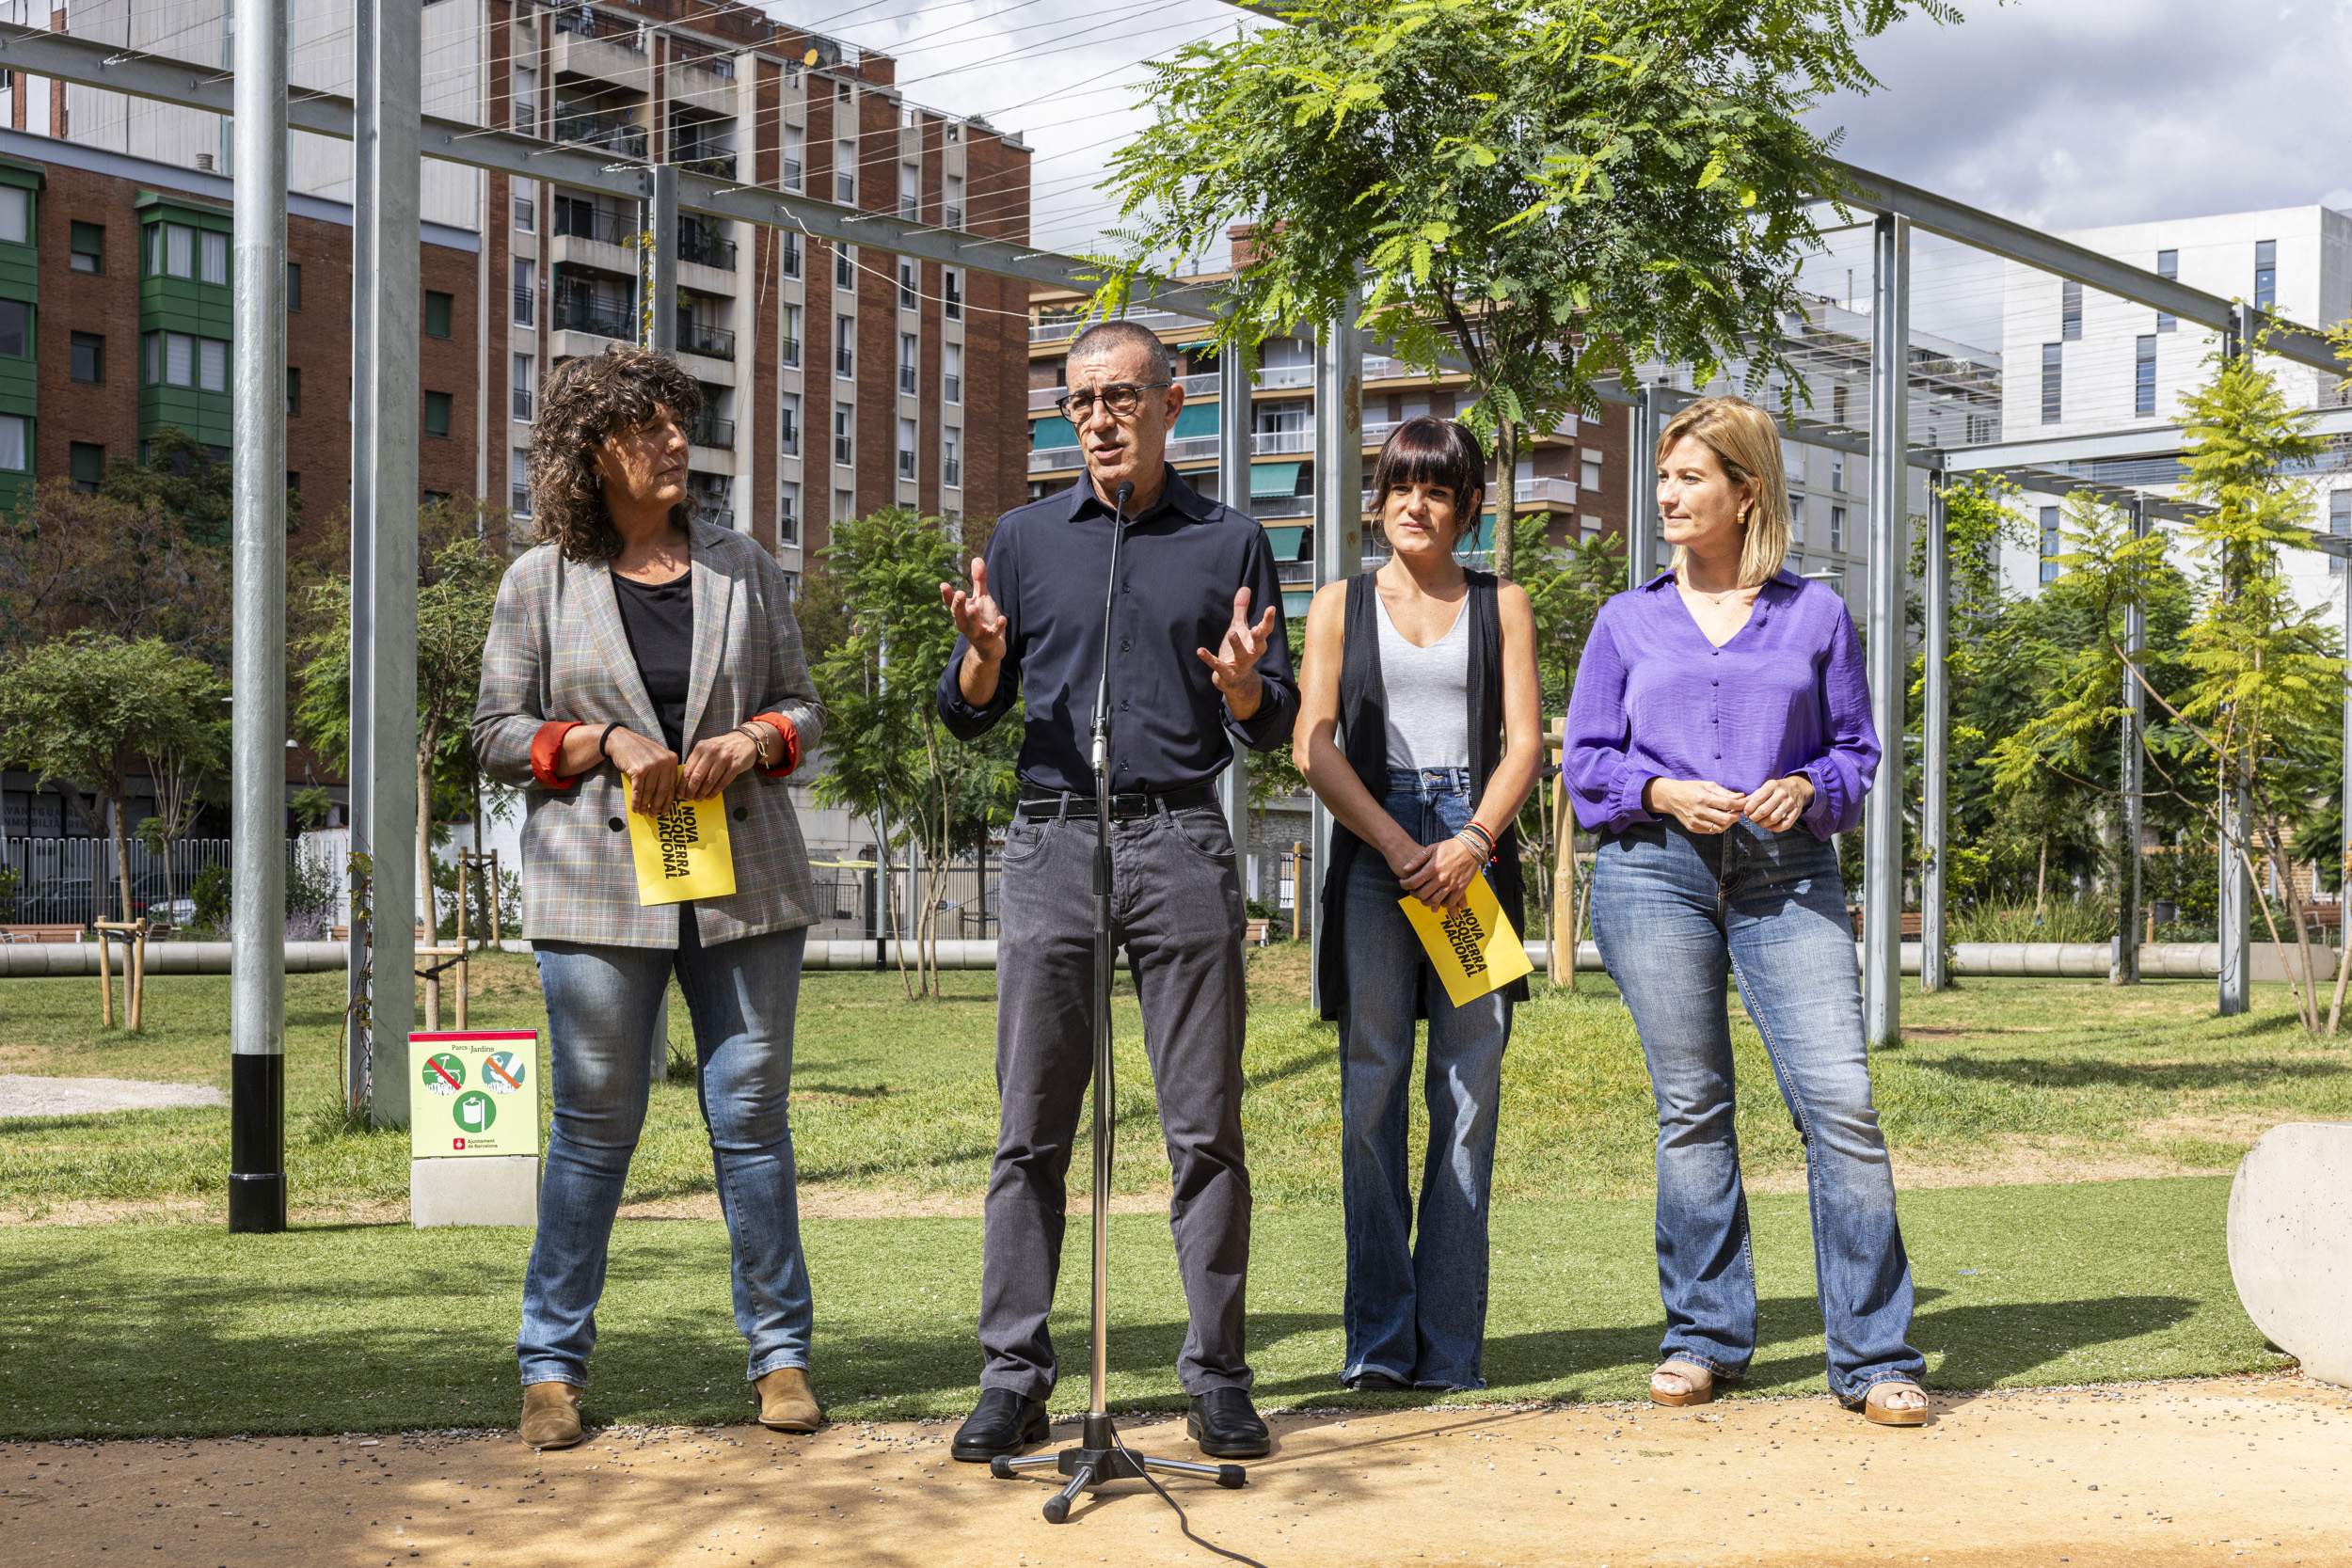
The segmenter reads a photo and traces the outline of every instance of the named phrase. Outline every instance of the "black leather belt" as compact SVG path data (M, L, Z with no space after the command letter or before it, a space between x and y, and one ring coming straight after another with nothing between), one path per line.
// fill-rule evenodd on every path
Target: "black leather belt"
M1112 795L1109 814L1113 820L1130 820L1153 815L1160 810L1180 811L1216 805L1217 797L1213 785L1198 784L1165 792L1136 792ZM1059 792L1041 795L1025 795L1018 801L1018 814L1023 819L1035 820L1061 817L1087 820L1096 816L1096 803L1093 796Z

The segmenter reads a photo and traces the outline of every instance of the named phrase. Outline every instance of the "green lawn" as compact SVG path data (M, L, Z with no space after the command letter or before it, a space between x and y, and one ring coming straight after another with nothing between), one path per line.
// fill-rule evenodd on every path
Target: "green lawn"
M1995 981L1903 1003L1906 1042L1874 1062L1878 1098L1901 1177L1942 1182L2228 1170L2260 1131L2284 1118L2352 1118L2352 1049L2302 1037L2280 988L2262 988L2252 1015L2214 1020L2210 984L2150 984L2126 992L2086 982ZM946 1001L908 1005L895 974L812 974L803 986L793 1123L805 1188L977 1207L994 1134L993 974L969 971L946 976ZM1584 976L1576 994L1547 994L1520 1011L1505 1071L1497 1196L1509 1203L1641 1195L1651 1181L1651 1101L1630 1022L1604 978ZM221 1212L229 1117L218 1109L0 1122L0 1216L39 1219L61 1205L96 1201L113 1212L173 1200ZM146 1034L102 1033L87 979L0 982L0 1070L227 1083L226 977L160 977L151 983ZM1338 1112L1334 1033L1304 1006L1302 955L1288 947L1255 954L1247 1125L1256 1192L1268 1203L1324 1202L1333 1197ZM317 1219L382 1212L406 1196L405 1135L350 1133L336 1114L341 974L289 979L289 1166L294 1212ZM710 1194L712 1178L691 1085L659 1085L631 1180L631 1200L687 1200ZM1762 1186L1788 1186L1802 1172L1802 1154L1753 1029L1736 1010L1746 1168ZM1121 987L1120 1190L1155 1191L1167 1178L1132 993ZM475 1023L537 1027L536 984L527 959L489 961ZM673 1029L685 1039L685 1008L673 1006Z
M0 1438L500 1427L515 1418L514 1332L528 1234L517 1230L410 1230L402 1226L302 1227L278 1237L230 1237L212 1226L0 1226ZM2231 1294L2222 1237L2227 1181L2201 1179L1913 1192L1901 1201L1921 1309L1914 1331L1937 1386L1965 1388L2208 1374L2279 1366ZM1485 1401L1637 1399L1660 1334L1647 1203L1633 1198L1499 1205ZM920 1218L814 1221L806 1236L817 1303L816 1378L835 1417L960 1416L976 1394L978 1222ZM725 1236L714 1222L625 1224L615 1240L587 1409L602 1421L711 1423L744 1419L743 1352L729 1317ZM1272 1406L1402 1404L1418 1396L1349 1396L1339 1389L1342 1238L1335 1205L1260 1204L1249 1303L1260 1399ZM1164 1222L1138 1214L1114 1221L1113 1402L1123 1408L1173 1405L1183 1312ZM1803 1199L1777 1196L1755 1202L1763 1339L1748 1388L1766 1393L1820 1392L1821 1351ZM1071 1377L1057 1409L1082 1406L1087 1280L1082 1230L1073 1227L1056 1329Z

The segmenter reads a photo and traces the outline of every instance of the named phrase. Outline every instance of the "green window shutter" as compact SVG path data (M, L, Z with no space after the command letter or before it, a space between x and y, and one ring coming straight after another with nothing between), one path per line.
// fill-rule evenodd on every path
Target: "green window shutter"
M1068 420L1057 415L1035 420L1032 425L1032 451L1039 451L1078 446L1077 433Z
M1297 494L1297 486L1302 464L1296 461L1254 465L1250 471L1251 479L1250 493L1252 497L1286 497Z
M1308 530L1302 526L1266 527L1264 531L1278 562L1293 562L1297 560Z
M424 331L427 336L442 339L451 338L453 300L451 294L436 291L427 291L424 296Z
M1219 426L1218 405L1212 402L1194 402L1186 404L1181 411L1170 434L1173 438L1212 436L1217 433Z

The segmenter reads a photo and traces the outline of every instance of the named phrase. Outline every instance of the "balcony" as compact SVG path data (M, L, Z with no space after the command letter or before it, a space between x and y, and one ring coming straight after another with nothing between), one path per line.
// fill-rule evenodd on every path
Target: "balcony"
M1028 330L1031 343L1057 341L1073 338L1092 322L1090 318L1073 317L1033 323ZM1151 329L1173 328L1195 324L1195 319L1168 311L1143 309L1128 310L1122 318Z
M549 28L549 67L559 80L564 76L589 78L643 93L651 90L651 62L637 26L583 8L559 8Z
M1579 488L1577 483L1563 477L1548 476L1519 478L1514 486L1515 507L1522 509L1532 506L1573 506L1578 499Z
M535 319L535 296L532 289L518 287L512 290L512 321L514 325L527 327L533 325Z
M634 236L633 221L616 212L597 207L586 201L559 199L555 205L552 233L554 237L576 237L615 245L625 245L632 243Z
M1311 493L1306 495L1252 497L1243 510L1260 519L1277 517L1313 516L1315 497Z
M700 519L723 531L734 531L736 527L734 511L730 506L703 503L698 500L696 511Z
M1216 396L1219 390L1220 378L1216 372L1181 377L1177 382L1189 400ZM1064 386L1030 388L1028 395L1028 410L1033 413L1055 410L1058 400L1069 389Z
M675 150L673 161L682 172L730 182L736 179L738 164L737 155L733 150L698 145L691 145Z
M635 341L635 313L628 302L580 293L559 291L552 307L551 325L557 331L579 331L625 341Z
M736 439L736 424L733 420L706 414L697 419L690 435L690 443L694 446L718 450L732 450Z
M617 114L576 111L560 104L552 125L553 136L556 141L596 148L623 157L643 161L646 155L647 142L645 130Z
M1313 430L1310 429L1265 431L1252 433L1251 451L1254 455L1311 454L1314 450L1315 436Z
M1074 445L1033 450L1029 454L1027 468L1030 474L1079 468L1083 463L1082 449ZM1192 461L1217 457L1218 436L1210 435L1171 439L1167 443L1166 457L1170 462Z
M903 364L898 367L898 389L901 394L912 396L915 395L918 389L918 373L915 366Z
M680 261L733 272L737 264L737 244L733 241L720 238L704 224L682 221L679 226L678 253Z
M676 327L678 351L732 362L735 356L735 335L732 331L681 317Z
M781 366L787 368L798 368L802 363L802 353L801 342L797 338L786 337L779 341L779 361Z
M1263 365L1260 370L1257 385L1261 389L1288 388L1312 386L1314 376L1311 363Z
M666 98L672 105L724 115L733 110L736 93L736 63L733 55L713 54L688 60L674 54L665 79Z

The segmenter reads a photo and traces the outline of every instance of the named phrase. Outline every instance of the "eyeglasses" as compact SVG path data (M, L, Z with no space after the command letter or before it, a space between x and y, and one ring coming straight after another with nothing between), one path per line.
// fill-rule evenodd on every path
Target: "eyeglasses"
M1126 418L1137 413L1145 390L1168 388L1172 383L1166 381L1143 383L1113 383L1100 388L1099 393L1083 390L1064 395L1056 400L1056 406L1065 417L1074 420L1082 420L1091 416L1098 401L1116 418Z

